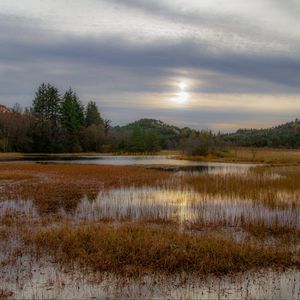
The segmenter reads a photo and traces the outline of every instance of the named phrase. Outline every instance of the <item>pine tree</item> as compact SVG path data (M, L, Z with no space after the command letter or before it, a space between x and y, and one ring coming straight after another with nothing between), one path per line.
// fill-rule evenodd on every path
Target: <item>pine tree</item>
M87 127L93 125L103 125L103 118L102 120L99 110L98 112L98 108L95 102L91 101L87 104L86 112L86 116L85 120L86 124Z
M35 120L33 127L32 134L34 146L34 150L40 152L57 152L61 150L60 132L61 110L61 100L57 88L49 84L42 83L38 89L36 93L33 101L32 110Z
M136 126L133 130L131 137L129 138L128 145L128 151L131 152L136 153L140 153L145 151L145 143L144 134L142 128L138 126Z
M147 134L146 136L145 145L145 151L151 153L155 153L159 151L160 150L159 139L157 133L154 129L150 129Z
M80 146L78 138L78 134L79 130L84 124L84 108L75 92L70 88L64 95L61 107L62 115L62 124L64 129L66 133L66 138L65 143L67 151L81 151Z

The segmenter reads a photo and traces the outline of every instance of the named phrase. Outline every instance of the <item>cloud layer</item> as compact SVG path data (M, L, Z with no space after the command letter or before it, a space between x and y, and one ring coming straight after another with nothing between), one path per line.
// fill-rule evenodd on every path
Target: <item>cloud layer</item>
M193 1L169 0L154 1L138 0L72 0L25 0L21 2L2 0L0 4L0 102L11 106L15 101L25 106L30 104L36 88L43 81L57 85L62 91L72 86L84 102L92 99L97 102L106 116L121 124L142 117L154 117L183 126L206 127L227 131L240 127L270 126L299 116L300 106L300 36L298 14L300 8L298 1L254 0L250 3L238 1ZM189 101L181 104L171 100L178 95L180 82L186 82Z

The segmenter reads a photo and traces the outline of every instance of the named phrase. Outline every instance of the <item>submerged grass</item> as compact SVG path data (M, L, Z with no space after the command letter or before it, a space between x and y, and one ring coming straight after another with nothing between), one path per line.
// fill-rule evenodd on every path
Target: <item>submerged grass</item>
M105 190L116 187L137 186L154 186L159 180L163 181L170 177L170 173L154 170L149 170L143 167L128 166L124 167L118 166L81 165L63 164L32 164L26 163L17 164L0 164L0 186L4 180L11 179L15 179L15 184L2 184L2 191L0 194L0 200L29 199L33 200L40 213L56 212L59 208L63 208L68 212L74 210L80 200L85 196L92 201L96 198L100 190ZM22 181L24 178L32 180Z
M268 237L283 238L287 240L293 239L297 239L300 240L300 231L296 226L279 224L278 222L275 222L271 224L267 224L262 220L257 220L250 223L244 223L241 227L253 235L257 237L265 238Z
M250 170L246 175L242 176L238 174L200 174L197 176L185 176L183 180L187 184L191 186L197 191L203 193L201 194L228 196L232 198L247 199L251 199L253 202L264 205L270 208L284 208L292 206L296 206L300 204L300 167L296 166L292 167L286 168L257 167Z
M181 272L194 273L199 275L212 274L218 275L245 271L253 268L298 266L298 262L294 258L293 253L287 250L269 246L261 246L245 241L239 243L229 239L211 236L196 236L185 234L169 228L153 228L140 225L123 225L117 228L102 224L98 225L93 224L74 227L68 223L58 227L39 230L24 236L25 242L34 246L34 251L38 256L45 254L53 256L60 264L77 265L83 268L87 267L95 271L104 271L135 276L150 272L176 273Z

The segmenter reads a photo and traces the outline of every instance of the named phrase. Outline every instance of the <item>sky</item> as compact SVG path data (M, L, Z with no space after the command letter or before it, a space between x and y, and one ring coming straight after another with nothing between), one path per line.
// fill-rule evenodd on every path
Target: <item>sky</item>
M42 82L50 83L56 86L62 93L72 86L84 104L91 100L97 103L103 116L120 125L142 118L154 118L182 127L187 126L199 129L211 129L215 131L230 132L240 128L259 128L272 126L299 118L300 114L300 0L97 0L0 0L0 103L11 107L16 101L24 107L30 106L36 90Z

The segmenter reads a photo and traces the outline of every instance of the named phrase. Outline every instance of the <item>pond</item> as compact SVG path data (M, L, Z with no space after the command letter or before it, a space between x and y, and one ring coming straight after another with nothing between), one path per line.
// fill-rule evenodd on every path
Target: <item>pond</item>
M196 173L194 174L203 173L215 174L219 173L223 174L232 173L244 173L252 167L256 166L256 164L228 163L210 162L194 161L177 159L173 157L160 155L154 156L135 156L107 155L103 156L99 155L91 156L74 156L70 155L66 156L44 155L39 156L33 155L29 155L22 159L14 160L9 160L16 162L25 162L48 163L56 163L87 164L106 165L125 166L134 165L147 166L151 166L156 169L162 169L168 171L181 172Z

